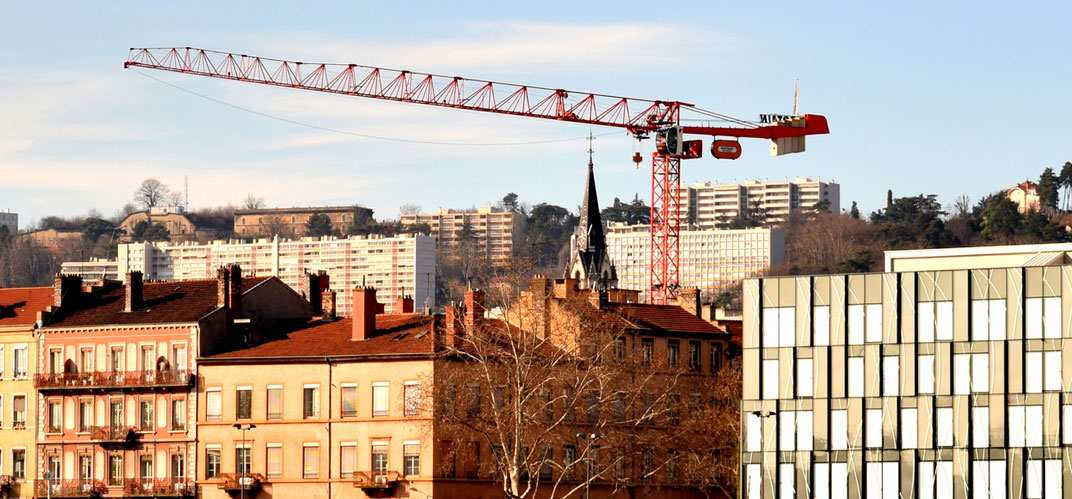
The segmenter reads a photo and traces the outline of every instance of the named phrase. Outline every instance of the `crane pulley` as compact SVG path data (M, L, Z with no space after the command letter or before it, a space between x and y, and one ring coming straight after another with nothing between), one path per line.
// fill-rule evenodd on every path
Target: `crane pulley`
M702 143L698 140L684 140L684 135L705 135L713 138L711 152L715 158L735 159L740 156L740 142L718 138L756 138L772 140L772 156L804 151L804 136L829 133L827 121L822 115L795 116L772 123L755 123L707 110L679 101L640 99L536 86L522 85L352 64L306 63L187 47L167 48L131 48L124 68L137 67L297 89L466 110L620 128L640 139L656 134L657 149L652 155L651 255L650 301L666 304L678 290L678 234L680 230L680 160L702 156Z

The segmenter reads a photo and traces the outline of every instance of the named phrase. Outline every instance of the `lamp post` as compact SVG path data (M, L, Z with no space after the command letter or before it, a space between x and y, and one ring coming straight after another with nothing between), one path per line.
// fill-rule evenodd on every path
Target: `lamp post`
M256 428L256 424L239 424L237 423L232 425L234 428L239 429L242 433L242 448L246 450L247 454L246 458L251 460L251 449L246 447L246 431ZM240 486L240 498L245 499L246 479L247 466L245 462L235 464L241 466L241 476L239 484Z
M585 441L585 457L586 475L584 499L590 499L591 467L591 460L590 449L592 442L593 442L601 437L598 433L579 433L575 435L577 439Z

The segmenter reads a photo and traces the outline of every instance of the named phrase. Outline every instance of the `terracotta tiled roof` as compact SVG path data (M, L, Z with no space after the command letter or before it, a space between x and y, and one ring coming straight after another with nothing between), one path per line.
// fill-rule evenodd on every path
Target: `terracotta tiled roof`
M68 310L61 309L46 322L45 327L63 327L178 323L195 322L217 308L217 281L213 279L170 282L146 282L143 286L143 304L132 312L123 312L125 297L124 286L113 284L93 293L84 292ZM268 278L262 277L247 277L242 280L243 294Z
M218 360L260 358L285 358L409 354L430 354L434 352L433 316L421 314L399 314L395 315L380 315L376 317L376 330L373 336L365 340L352 341L352 318L344 318L331 322L312 320L282 326L283 331L276 336L254 346L209 356L205 360L211 361Z
M688 312L679 306L671 305L631 304L609 304L608 310L616 312L626 319L635 324L637 328L669 333L693 333L726 334L724 330Z
M28 326L35 324L37 317L37 312L41 311L53 303L53 289L49 287L36 287L32 288L6 288L0 289L0 326Z
M720 320L720 326L724 327L728 333L732 334L730 342L739 346L743 346L743 321L739 320Z

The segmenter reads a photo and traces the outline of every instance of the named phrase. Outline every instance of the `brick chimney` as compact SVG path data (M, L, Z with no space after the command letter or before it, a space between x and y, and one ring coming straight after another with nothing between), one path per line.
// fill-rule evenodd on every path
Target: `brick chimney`
M323 313L322 296L322 289L320 285L320 275L306 272L302 276L300 282L300 290L304 298L306 298L312 307L313 315L320 315Z
M331 291L329 290L323 294L321 304L322 314L321 314L324 319L331 320L335 318L337 313L337 295L335 291Z
M406 295L396 299L395 306L395 314L408 314L414 312L414 301L412 297L408 295Z
M228 304L229 290L230 283L229 276L229 268L226 266L222 266L217 269L217 308L227 308Z
M125 290L125 302L123 311L129 313L142 306L143 302L143 274L139 271L131 271L126 273L124 286Z
M529 282L528 293L531 298L531 310L529 311L534 328L533 328L541 337L545 338L549 337L550 331L550 304L554 291L552 287L552 281L546 277L541 275L537 275Z
M228 293L228 308L234 312L235 316L241 313L242 309L242 270L239 265L235 264L230 266L229 284Z
M72 275L56 274L54 278L54 285L53 290L54 296L53 307L63 307L72 305L79 297L82 291L82 276Z
M677 300L680 307L697 317L700 317L701 312L700 301L700 290L696 288L685 288L680 291Z
M459 316L459 311L457 306L453 303L450 305L445 307L444 326L445 333L444 337L444 341L447 346L452 347L457 346L457 336L461 334L461 330L458 326Z
M591 305L597 309L602 310L606 308L609 302L609 292L605 291L594 291L589 294L588 300Z
M353 307L352 316L353 320L351 340L364 340L370 338L375 331L375 319L377 314L383 313L383 305L378 303L376 299L376 289L371 287L361 286L356 286L353 291Z
M485 305L485 291L478 289L469 289L464 294L464 324L467 329L472 329L479 326L484 317Z

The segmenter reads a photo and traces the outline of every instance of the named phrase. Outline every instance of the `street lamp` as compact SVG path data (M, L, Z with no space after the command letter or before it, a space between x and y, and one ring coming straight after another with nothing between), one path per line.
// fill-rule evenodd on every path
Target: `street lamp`
M592 443L601 437L598 433L577 433L575 438L585 441L585 454L586 475L584 499L590 499L591 467L591 461L590 448Z
M256 424L239 424L237 423L232 425L234 428L239 429L242 433L242 448L245 449L247 453L246 458L251 461L251 449L246 447L246 431L256 428ZM245 462L241 463L236 463L236 465L241 465L240 492L240 498L245 499L244 493L247 485L246 476L248 467Z

